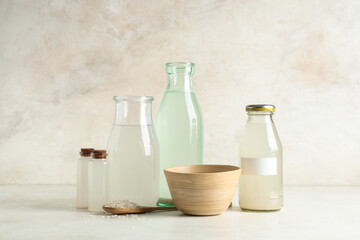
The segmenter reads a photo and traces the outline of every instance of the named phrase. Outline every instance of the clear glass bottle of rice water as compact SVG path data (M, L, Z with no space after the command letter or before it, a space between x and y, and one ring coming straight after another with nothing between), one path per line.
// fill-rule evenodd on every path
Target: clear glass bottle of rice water
M151 109L152 105L153 97L147 96L115 96L114 98L116 111L114 124L108 142L108 162L107 179L108 201L119 200L129 200L140 205L151 206L155 206L158 199L158 191L159 185L158 181L159 175L159 148L158 143L153 125Z
M192 77L194 73L194 64L187 62L166 63L166 72L168 76L167 84L167 88L160 106L156 121L156 132L158 137L160 148L160 192L158 205L165 206L173 205L165 176L163 172L165 168L177 166L202 164L203 160L203 122L201 110L194 91Z
M270 210L279 210L283 205L283 175L282 152L282 146L272 118L276 106L263 104L257 105L249 105L245 107L248 114L248 120L240 141L239 152L239 161L242 171L239 182L239 204L242 209L247 210L265 211Z

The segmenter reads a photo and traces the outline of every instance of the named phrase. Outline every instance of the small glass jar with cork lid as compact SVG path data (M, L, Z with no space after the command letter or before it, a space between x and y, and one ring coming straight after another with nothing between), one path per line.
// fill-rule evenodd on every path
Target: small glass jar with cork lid
M88 163L91 157L91 155L94 150L94 148L81 148L80 155L80 157L77 162L77 194L76 207L79 208L87 208L88 206Z
M88 173L89 180L88 191L88 210L92 212L103 212L102 206L107 202L106 195L106 179L107 163L108 163L106 158L107 154L106 150L93 150L92 157L89 162Z

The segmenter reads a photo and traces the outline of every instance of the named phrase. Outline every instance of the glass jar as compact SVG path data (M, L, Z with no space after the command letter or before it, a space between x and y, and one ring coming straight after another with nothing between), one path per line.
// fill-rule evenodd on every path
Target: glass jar
M76 207L79 208L88 208L88 163L91 157L91 155L94 150L93 148L81 148L80 155L80 157L77 162L77 194Z
M108 143L108 160L109 164L107 173L108 197L108 201L119 200L128 200L136 203L140 205L151 206L156 205L158 196L159 158L159 148L158 143L153 125L151 110L153 97L147 96L114 96L115 106L115 119Z
M167 84L167 88L162 101L157 115L156 124L156 132L158 137L160 148L160 192L158 205L165 206L173 205L165 176L163 171L165 168L186 165L197 165L203 163L203 137L203 120L201 110L193 88L193 77L195 64L187 62L179 62L177 63L166 63L166 72L168 76Z
M106 157L107 155L106 150L96 150L92 153L92 157L89 161L88 170L89 185L88 183L88 210L91 212L102 212L104 211L102 207L106 202L107 198L106 193L106 180L107 162Z
M263 104L257 105L249 105L245 107L248 114L248 120L240 141L239 152L239 163L242 170L239 182L239 204L242 209L247 210L256 210L260 211L273 210L280 210L283 204L283 174L282 151L282 146L272 118L276 106Z

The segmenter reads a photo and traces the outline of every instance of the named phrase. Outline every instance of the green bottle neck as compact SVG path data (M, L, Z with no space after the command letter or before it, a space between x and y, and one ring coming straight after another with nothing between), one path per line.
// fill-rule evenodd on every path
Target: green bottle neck
M190 92L194 91L193 88L193 83L192 76L188 75L180 74L175 74L173 75L168 75L167 91L190 91Z
M166 66L166 72L168 76L168 78L167 91L192 92L193 90L193 84L192 77L194 73L194 65L193 63L185 62L174 62L172 63L167 63Z

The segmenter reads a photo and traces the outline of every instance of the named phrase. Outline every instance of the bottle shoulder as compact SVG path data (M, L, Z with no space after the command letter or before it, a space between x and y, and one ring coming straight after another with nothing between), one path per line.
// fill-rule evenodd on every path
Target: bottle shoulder
M126 153L130 149L140 152L149 151L157 151L158 147L158 142L154 126L152 125L134 125L130 126L126 125L117 125L119 126L114 126L113 131L110 135L108 142L108 148L109 155L112 155L114 150L118 150Z
M194 94L187 94L181 93L183 94L166 93L161 103L158 111L157 116L156 122L161 121L164 119L167 121L171 119L168 118L174 118L171 120L180 119L202 119L202 112L199 104Z
M239 143L239 149L240 153L252 154L256 154L257 152L270 153L272 154L276 152L282 152L282 145L276 129L273 124L265 123L267 124L261 123L256 124L247 124L241 136Z

